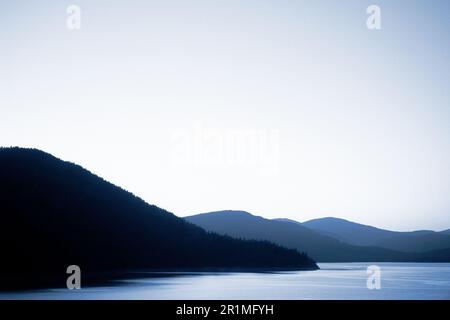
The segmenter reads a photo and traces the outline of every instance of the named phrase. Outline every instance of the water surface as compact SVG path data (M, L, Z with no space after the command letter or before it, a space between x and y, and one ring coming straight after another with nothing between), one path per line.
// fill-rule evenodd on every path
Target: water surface
M166 300L177 299L183 300L196 299L285 299L289 300L308 299L450 299L450 263L320 263L321 270L311 271L261 273L165 273L154 276L115 281L103 286L82 288L81 290L53 289L0 293L0 299L162 299ZM367 266L377 264L381 269L381 288L371 290L367 289Z

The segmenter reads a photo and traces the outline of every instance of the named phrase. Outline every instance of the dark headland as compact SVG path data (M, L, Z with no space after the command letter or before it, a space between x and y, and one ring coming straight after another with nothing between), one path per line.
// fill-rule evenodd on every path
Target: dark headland
M266 241L241 240L209 232L141 199L74 164L60 160L47 153L34 149L12 148L0 148L0 250L1 254L0 273L0 289L29 288L40 286L64 287L67 279L66 268L70 265L79 265L86 279L95 279L97 274L105 278L135 270L317 270L317 264L305 254L293 249L287 249Z

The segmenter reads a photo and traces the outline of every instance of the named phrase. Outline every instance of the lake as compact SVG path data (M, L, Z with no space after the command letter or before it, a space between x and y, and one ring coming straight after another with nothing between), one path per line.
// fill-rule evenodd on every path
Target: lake
M258 273L167 273L151 274L147 277L116 281L104 286L83 288L79 290L53 289L0 293L0 299L134 299L160 299L165 300L178 299L182 300L199 299L241 299L245 300L254 299L285 299L289 300L308 299L450 299L450 263L319 263L321 270L312 271ZM379 265L381 272L381 288L369 290L367 286L368 275L366 271L369 265Z

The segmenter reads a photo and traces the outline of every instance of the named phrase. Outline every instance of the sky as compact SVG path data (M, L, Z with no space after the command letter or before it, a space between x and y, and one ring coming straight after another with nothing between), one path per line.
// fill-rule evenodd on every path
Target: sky
M8 1L0 0L0 145L38 148L61 158L81 165L94 173L179 216L226 209L243 210L269 218L289 218L301 221L322 217L333 216L392 230L450 229L450 54L450 2L417 0L281 1L254 0L200 1L135 1ZM368 5L377 5L381 11L381 30L372 30L366 26ZM75 4L80 10L80 29L68 29L67 20L74 17L66 9Z

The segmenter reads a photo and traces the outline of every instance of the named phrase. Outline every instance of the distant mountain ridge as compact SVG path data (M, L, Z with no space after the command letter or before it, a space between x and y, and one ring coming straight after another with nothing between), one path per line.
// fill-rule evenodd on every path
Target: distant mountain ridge
M314 219L302 223L304 226L316 231L332 235L342 241L355 245L369 246L374 244L378 240L391 237L395 235L395 232L381 229L374 227L353 222L343 219L331 217L326 217L324 218Z
M442 233L428 230L421 230L409 232L402 232L385 230L353 222L343 219L327 217L329 218L316 219L304 222L303 225L311 229L325 234L332 235L340 240L353 245L374 246L394 250L408 252L424 252L436 250L440 250L450 248L450 236Z
M393 261L450 261L450 255L446 248L441 246L433 247L429 250L405 251L371 245L349 243L341 230L349 230L355 234L355 241L375 241L384 238L389 244L390 238L398 233L353 223L345 220L334 218L328 218L302 223L288 219L267 219L242 211L230 211L224 210L185 217L185 219L209 231L231 236L236 238L249 239L267 240L280 245L306 252L318 262L358 262L369 261L374 262ZM332 226L337 224L343 228L324 228L325 225ZM364 230L369 232L368 239L364 239ZM397 245L401 248L409 243L405 243ZM318 222L328 222L324 224Z
M295 220L284 218L276 218L271 220L283 222L288 222L297 224L301 224L302 223Z
M58 286L65 286L67 266L74 264L79 265L84 275L103 273L117 273L138 269L219 269L314 270L318 266L305 254L264 241L243 241L210 233L164 210L149 204L128 192L98 177L77 165L62 161L40 150L15 148L0 148L0 250L2 259L0 265L0 288L31 287L53 283Z

